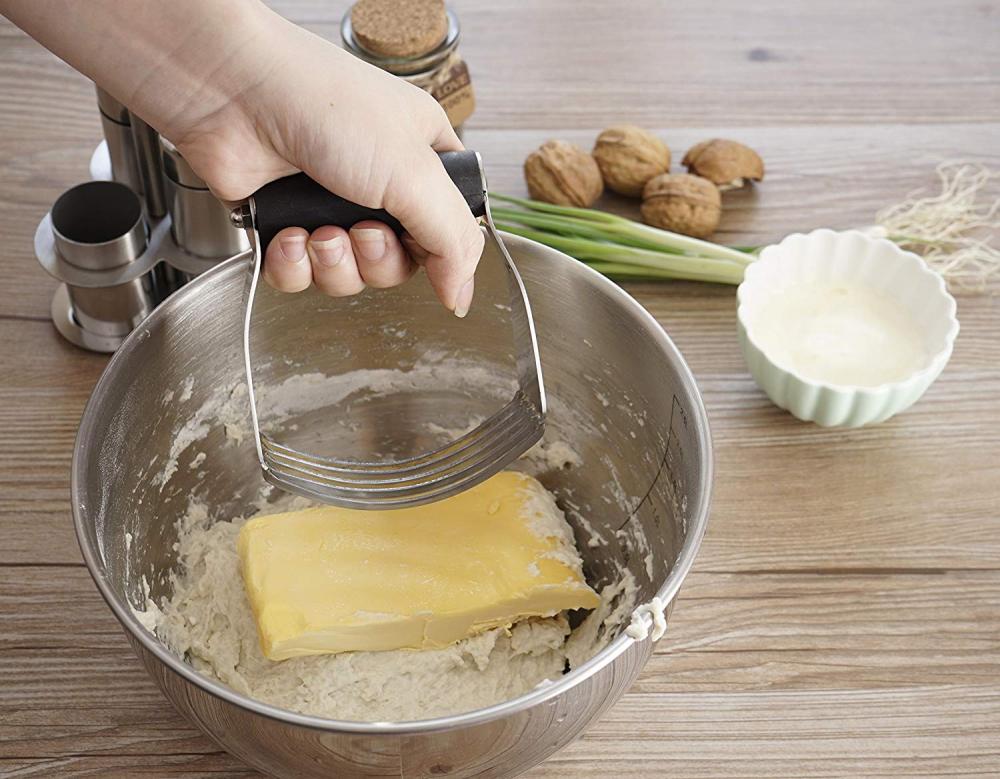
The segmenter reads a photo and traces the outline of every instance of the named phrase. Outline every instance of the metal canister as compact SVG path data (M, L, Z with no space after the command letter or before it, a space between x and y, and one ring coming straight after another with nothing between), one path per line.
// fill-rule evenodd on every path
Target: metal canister
M130 122L137 167L142 185L141 191L145 201L147 214L150 219L158 219L166 215L163 168L160 149L158 132L139 117L130 111Z
M35 253L44 268L61 283L52 303L53 322L61 334L74 344L94 351L113 352L136 325L150 314L167 293L155 256L148 249L150 238L139 197L128 185L113 181L92 181L71 188L58 198L35 232Z
M180 275L180 281L187 282L216 263L248 249L249 245L245 231L233 227L227 207L213 195L204 181L197 175L172 143L164 138L160 138L168 209L171 221L171 237L183 254L171 253L165 259Z
M128 109L103 89L96 87L97 100L111 168L111 175L114 180L127 185L141 195L143 191L143 185L138 166L131 125L131 119Z

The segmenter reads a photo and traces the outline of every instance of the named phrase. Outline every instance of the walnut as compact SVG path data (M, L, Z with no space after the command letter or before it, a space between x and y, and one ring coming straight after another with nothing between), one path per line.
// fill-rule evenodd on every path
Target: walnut
M712 139L695 145L688 150L682 162L692 174L708 179L724 190L742 187L747 179L758 181L764 178L764 163L760 156L750 148L738 142L722 139Z
M641 195L644 185L653 177L669 170L671 157L670 150L662 140L643 129L633 125L617 125L606 129L598 136L592 153L600 169L604 182L608 188L622 195L637 197Z
M688 174L662 174L648 181L644 188L641 212L644 221L651 225L695 237L706 237L715 231L721 216L721 198L718 188L706 179Z
M524 164L524 174L528 190L532 198L559 205L590 207L603 192L603 183L598 165L591 155L577 146L561 140L550 140L528 156Z

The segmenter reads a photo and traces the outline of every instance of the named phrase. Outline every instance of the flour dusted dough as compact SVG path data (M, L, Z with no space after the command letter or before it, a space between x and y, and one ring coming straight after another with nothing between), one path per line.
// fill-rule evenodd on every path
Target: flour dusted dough
M198 670L255 699L301 713L348 720L412 720L472 710L515 698L546 680L562 675L567 661L566 646L569 626L563 617L527 621L514 626L510 632L498 628L441 650L364 652L294 658L276 664L263 657L239 570L235 539L244 520L207 525L207 512L196 507L181 531L179 553L182 573L175 577L174 595L155 615L156 634L175 652L185 655Z
M263 657L239 569L236 538L245 519L212 523L205 505L193 503L178 530L178 566L170 573L173 594L169 600L154 604L146 586L141 607L132 609L137 619L171 649L203 673L252 698L296 712L335 719L404 721L465 712L515 698L563 674L568 664L576 668L606 646L627 622L636 602L637 585L627 570L619 570L620 578L600 590L601 604L571 633L563 617L525 621L509 630L492 630L444 649L362 652L302 657L275 663ZM400 385L433 387L460 379L476 389L496 383L494 375L479 367L425 355L424 363L404 375L397 371L359 371L346 376L295 375L279 393L269 393L273 407L260 403L264 412L277 418L335 403L357 391L392 391ZM151 461L151 477L163 486L177 469L180 453L203 439L214 428L223 427L226 437L239 442L251 434L246 423L246 388L241 382L219 390L177 431L166 465ZM541 441L522 461L527 472L579 465L579 457L566 443ZM573 522L587 533L591 547L609 543L574 506ZM300 498L285 497L260 509L269 512L294 510L310 505ZM204 451L197 454L197 468L206 458Z

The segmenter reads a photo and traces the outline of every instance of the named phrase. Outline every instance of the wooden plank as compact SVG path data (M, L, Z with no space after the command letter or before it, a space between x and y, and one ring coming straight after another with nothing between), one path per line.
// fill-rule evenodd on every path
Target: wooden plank
M746 374L736 345L732 290L692 285L635 288L639 297L660 320L686 354L705 395L716 443L717 473L713 520L698 563L711 570L863 566L992 568L1000 557L1000 526L992 468L1000 448L1000 420L993 412L1000 387L1000 339L995 338L1000 299L974 295L961 300L962 331L950 366L920 404L884 425L855 431L826 430L800 423L771 405ZM46 322L0 321L0 343L9 351L7 384L0 388L0 418L7 441L0 455L0 508L9 517L7 542L0 550L0 563L78 563L79 555L69 519L68 492L69 465L77 421L105 359L65 345ZM830 506L829 494L840 495L837 505ZM805 472L812 481L804 485L798 475Z
M789 233L824 227L839 229L872 225L879 211L905 199L914 189L930 187L937 192L936 164L956 157L1000 168L1000 147L994 142L1000 131L997 124L908 126L895 124L835 126L757 127L735 123L673 127L658 123L649 125L673 150L672 168L676 173L684 170L680 163L685 151L699 141L718 136L738 139L756 149L766 161L766 176L761 185L723 194L723 220L713 240L734 245L766 245ZM523 159L548 138L563 138L589 150L602 126L597 124L581 129L504 130L469 130L465 143L483 154L493 190L520 195L526 193L522 176ZM637 201L608 193L597 206L638 220Z
M4 541L0 555L0 563L42 562L52 564L82 564L72 525L69 498L70 466L77 425L92 387L108 358L75 348L61 338L50 323L45 321L0 320L0 351L4 365L3 379L0 383L0 432L0 514L4 519Z
M686 148L707 137L724 136L741 139L759 150L769 166L766 181L758 187L724 194L724 218L714 239L735 245L766 245L792 232L830 226L839 229L872 225L878 211L904 199L912 190L938 186L934 168L939 162L957 156L1000 168L1000 149L994 139L1000 135L1000 123L970 125L799 127L706 126L657 130L674 149L674 168L681 171L680 158ZM67 147L55 155L44 143L16 165L0 193L0 233L8 237L3 253L10 283L0 290L0 315L47 318L55 284L33 258L33 235L38 222L61 191L86 178L88 156L100 134L64 139ZM484 155L492 190L520 195L526 194L521 170L524 157L545 140L558 136L589 149L600 127L581 130L469 131L464 141ZM598 205L634 219L639 218L637 202L608 193ZM37 172L47 170L44 180Z
M994 618L1000 608L1000 571L930 571L852 570L722 573L699 566L686 582L664 638L633 691L653 693L838 690L893 689L925 685L980 684L990 688L1000 686L1000 650Z
M995 573L775 575L694 573L686 585L665 638L632 691L579 742L529 776L601 776L613 760L632 776L655 776L653 765L684 776L761 775L794 765L796 776L829 776L859 771L872 776L890 768L907 777L936 766L964 772L987 768L1000 749L1000 647L995 639L995 625L983 620L1000 608L1000 576ZM0 686L4 691L5 712L0 723L0 744L17 745L23 755L54 760L72 754L74 771L95 764L111 767L124 756L172 758L197 755L220 757L217 748L172 714L128 647L118 627L79 568L0 569ZM736 774L739 743L754 743L754 754L742 756L746 773ZM798 743L809 743L809 758L798 756Z
M897 201L915 186L932 182L931 167L943 158L961 156L998 164L997 135L1000 131L1000 56L988 37L997 31L997 4L963 1L915 12L907 6L905 36L882 42L894 26L865 11L872 37L858 37L853 25L859 1L796 8L796 24L789 25L775 0L749 13L737 0L669 8L650 1L630 4L629 45L615 58L581 45L606 27L600 4L564 3L522 4L515 9L478 0L459 7L465 26L466 56L475 63L474 52L484 57L476 83L481 99L465 140L485 154L494 189L521 192L520 165L525 155L547 137L564 136L589 148L601 126L631 120L659 130L675 150L675 167L685 148L706 137L725 135L741 138L760 150L768 165L768 182L760 189L726 195L726 216L717 238L722 241L763 244L791 231L821 226L851 226L870 222L876 210ZM0 315L46 317L54 285L34 261L30 242L38 221L61 191L87 178L88 157L101 136L91 84L1 19L4 42L4 110L0 112L0 161L6 176L0 195L0 234L5 235L4 261L10 283L0 293ZM292 18L312 22L317 31L336 39L336 22L346 3L278 3ZM951 56L950 46L973 50L984 35L977 59ZM635 205L610 197L604 204L635 217ZM535 100L524 84L545 83L545 90ZM671 66L649 68L667 57ZM780 54L786 44L798 53ZM775 37L772 47L757 44ZM905 44L910 35L922 45Z
M918 688L897 691L788 693L669 695L627 695L586 737L526 775L532 777L599 777L619 774L632 777L842 777L995 776L1000 750L997 732L998 691L977 687L947 686L934 689ZM954 718L940 716L946 708L954 711Z
M249 770L245 766L224 752L210 755L164 755L154 754L137 756L93 755L70 754L57 758L23 760L19 758L0 759L0 770L3 776L10 779L25 777L48 779L53 776L78 778L89 777L134 777L139 776L162 777L166 775L182 776L186 779L241 779L245 777L262 777L258 772Z
M775 690L884 689L943 684L1000 685L1000 645L993 616L1000 607L1000 571L878 572L729 573L695 570L685 585L669 626L669 636L661 642L634 690L645 693L745 692ZM15 708L62 703L71 708L98 705L93 689L115 689L120 704L140 705L159 698L124 638L121 628L104 604L83 567L0 567L0 677L7 705ZM30 731L10 731L11 720L0 725L12 739L29 736ZM28 713L25 722L35 727L38 716ZM76 663L81 673L65 673Z
M1000 116L1000 55L995 44L999 6L989 0L953 0L947 3L888 1L874 5L866 0L797 4L793 10L779 0L762 0L751 7L737 0L664 4L655 0L635 0L622 12L596 0L555 0L496 4L487 0L460 0L455 5L463 27L462 53L469 63L479 99L471 126L516 129L528 127L583 127L633 121L654 126L745 123L770 124L997 121ZM271 2L279 12L329 39L339 43L339 21L348 1ZM18 91L56 114L67 109L59 87L35 88L37 57L24 62L25 85ZM19 37L7 26L4 47Z
M788 5L776 0L749 5L738 1L664 4L653 0L628 3L627 12L610 15L596 2L588 7L573 1L518 4L518 12L485 1L460 8L464 37L463 50L490 115L473 117L473 126L526 127L585 127L631 121L647 125L747 124L870 123L995 120L1000 109L1000 55L993 43L998 28L996 3L965 0L957 2L908 4L895 0L874 5L864 0ZM973 58L957 55L971 46L978 52Z
M1000 495L994 467L1000 453L1000 299L989 295L960 297L961 335L948 370L916 407L885 425L857 431L826 431L796 422L770 405L749 379L736 346L733 290L693 284L629 286L679 344L699 381L712 419L718 470L713 517L699 559L681 594L668 631L634 689L579 741L526 775L533 777L996 776L1000 756ZM602 126L628 120L657 130L679 158L692 142L719 135L742 139L763 153L769 173L761 187L727 194L719 241L761 245L795 230L866 225L879 209L934 181L933 165L956 155L1000 167L1000 3L989 0L800 3L792 9L776 0L668 4L639 0L624 8L591 0L504 4L455 0L479 102L464 139L484 154L493 189L523 195L520 167L525 154L549 137L562 137L588 148ZM178 717L148 679L83 569L68 513L68 470L76 423L105 359L67 346L46 321L54 284L35 262L30 242L36 224L60 191L84 179L100 130L90 83L0 19L0 216L5 280L0 295L0 520L0 776L255 776ZM277 10L334 40L346 0L275 0ZM607 195L600 206L635 218L635 203Z
M956 685L940 687L871 692L771 693L672 695L628 694L581 739L523 776L538 779L549 777L606 777L610 775L641 778L681 776L693 779L716 777L908 777L995 776L1000 752L997 736L1000 691ZM215 754L141 755L72 754L59 758L6 761L26 773L4 775L29 776L32 765L44 770L34 775L92 776L128 770L128 774L200 776L217 769L224 776L256 776L227 756Z

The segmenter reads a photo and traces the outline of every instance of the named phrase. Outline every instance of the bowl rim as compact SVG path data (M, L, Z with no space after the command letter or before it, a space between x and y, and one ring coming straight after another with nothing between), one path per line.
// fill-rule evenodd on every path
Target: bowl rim
M925 381L929 382L938 375L949 360L960 329L957 313L957 302L949 291L942 276L928 266L920 256L883 237L877 237L858 229L836 230L829 228L818 228L807 233L799 232L789 234L776 243L766 246L748 268L744 279L737 288L737 324L742 334L753 349L764 357L773 368L792 377L805 385L837 393L879 396ZM755 268L778 264L779 250L792 251L786 244L796 239L815 240L829 236L840 238L848 236L857 237L882 250L906 258L908 271L932 279L935 294L945 301L947 330L942 348L932 355L923 366L901 379L872 386L836 383L808 378L799 371L776 360L757 340L748 321L747 302L756 291L758 272Z
M543 684L515 698L469 712L412 721L372 721L338 720L300 713L258 701L204 675L175 654L137 620L129 604L119 600L104 572L100 551L87 543L82 496L84 467L88 448L85 442L94 439L100 392L114 380L119 365L128 353L148 337L149 329L199 293L199 289L221 276L237 272L237 267L249 263L249 254L242 253L222 262L168 297L126 339L110 359L88 398L75 441L71 469L71 502L75 532L87 568L105 602L131 638L169 670L214 697L257 715L288 724L320 731L378 735L427 733L476 725L533 707L553 698L599 672L638 641L622 633L582 665L548 684ZM708 417L701 392L685 359L659 322L631 295L609 279L574 258L526 238L504 233L504 240L510 248L527 247L534 252L553 255L558 261L573 263L574 267L635 315L637 321L656 342L677 371L681 382L691 388L691 407L702 455L698 465L704 475L698 495L700 510L687 519L687 533L674 564L655 595L668 605L676 596L695 559L707 527L714 481L714 454Z

